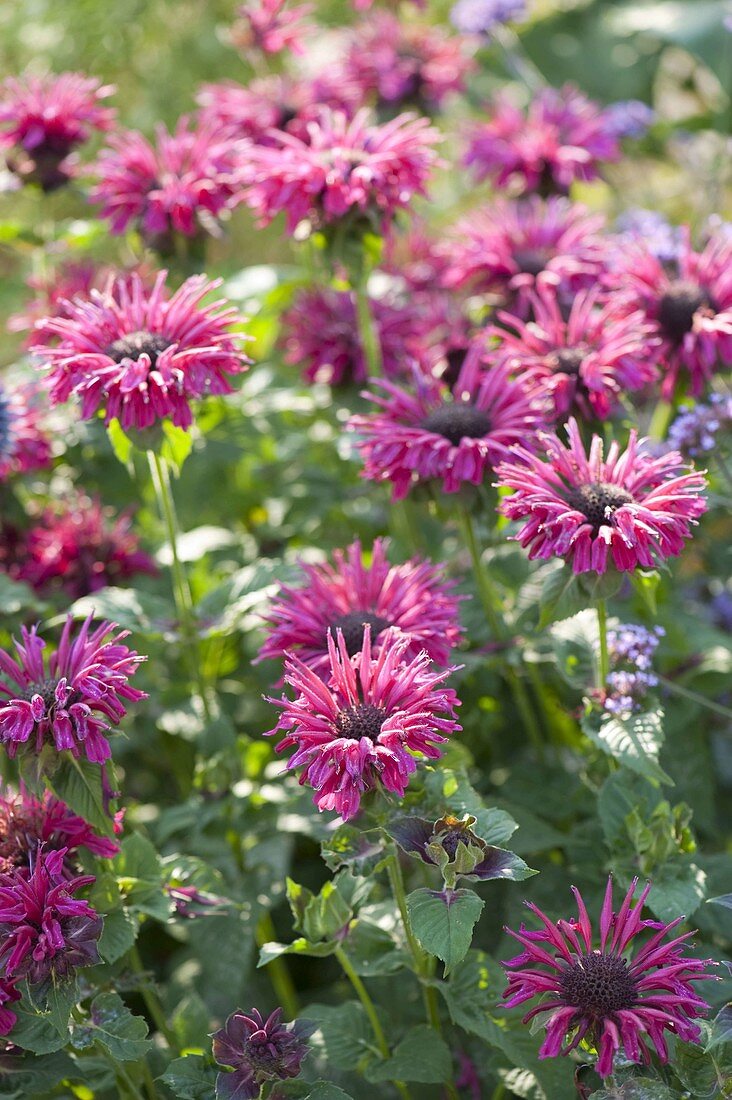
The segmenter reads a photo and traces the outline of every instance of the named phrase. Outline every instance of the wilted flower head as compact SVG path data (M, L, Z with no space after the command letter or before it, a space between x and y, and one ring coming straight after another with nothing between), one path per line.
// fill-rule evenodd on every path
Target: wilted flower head
M307 1039L314 1028L306 1021L295 1021L285 1025L281 1023L282 1009L278 1008L265 1020L257 1009L252 1009L248 1015L239 1010L229 1016L224 1026L212 1035L213 1056L218 1065L232 1068L233 1073L219 1073L216 1082L216 1100L256 1100L260 1095L263 1083L294 1078L299 1075L302 1062L308 1051Z
M0 145L14 150L8 157L8 167L24 181L38 183L44 191L52 191L65 184L76 169L70 154L89 139L93 131L107 131L113 123L114 111L100 102L116 90L111 86L101 86L98 80L71 72L53 76L36 76L31 74L6 79L0 89Z
M162 271L149 289L135 273L109 281L103 292L92 290L88 300L80 298L66 304L67 317L50 318L38 324L41 337L54 336L54 346L37 345L33 350L50 369L51 399L57 404L67 401L72 394L81 398L83 418L93 418L102 409L107 424L116 417L124 428L144 429L167 417L179 427L189 427L193 419L190 402L205 395L231 393L230 375L244 371L246 360L229 330L239 313L222 300L202 306L203 298L220 285L220 280L209 282L204 274L190 277L168 298L165 282L167 273Z
M285 132L269 135L277 144L272 147L257 145L248 150L248 163L244 178L247 187L243 197L266 225L279 213L285 211L287 231L292 234L300 223L307 220L315 227L323 227L349 216L369 221L373 227L387 226L398 209L407 208L416 194L424 194L428 177L437 160L433 146L441 137L426 119L404 114L382 125L372 122L369 110L361 110L350 120L343 112L324 109L317 119L307 124L307 140Z
M697 457L713 451L723 443L718 437L722 433L727 433L732 426L732 394L712 393L706 403L699 403L681 408L677 417L670 427L668 435L668 443L671 448L691 457Z
M347 820L358 814L362 795L379 784L402 798L419 756L437 760L442 755L438 746L460 727L453 717L457 699L453 690L441 686L453 670L433 671L428 653L409 658L410 639L393 629L382 639L377 656L372 653L371 626L367 621L360 653L350 656L342 630L337 630L337 642L328 636L329 675L325 684L321 676L294 655L288 655L284 681L296 692L296 699L269 700L282 709L278 725L270 732L288 731L276 747L278 752L297 746L287 765L290 770L305 766L299 782L314 787L314 804L321 810L334 810Z
M262 52L266 54L276 54L288 51L294 54L302 54L304 49L302 40L306 33L314 28L306 21L314 9L311 3L290 6L289 0L248 0L237 11L238 20L232 29L231 37L235 46L245 52Z
M622 624L606 633L610 663L605 694L601 704L607 712L625 717L644 709L645 697L658 683L658 677L653 670L653 659L660 640L665 632L660 626L650 630L634 624Z
M450 20L457 30L464 34L482 35L490 37L495 28L506 23L523 21L527 14L527 0L457 0L450 11Z
M238 144L230 136L210 125L196 125L183 117L172 134L162 124L157 127L154 144L137 131L120 131L112 136L93 167L97 181L90 198L102 206L101 215L110 220L110 229L113 234L122 233L133 224L149 244L163 254L170 254L174 248L172 233L193 237L204 231L216 234L220 217L237 202Z
M38 402L38 391L33 385L25 385L10 389L0 383L0 484L14 475L46 468L51 465L52 455L49 436L42 426L42 417Z
M466 161L475 171L479 179L491 178L499 188L514 186L521 193L566 194L574 180L591 180L597 177L599 163L618 160L620 148L616 135L605 110L582 94L575 86L568 84L560 89L545 87L534 95L527 110L521 110L506 95L499 95L492 108L489 120L474 127L471 132Z
M31 865L40 845L47 852L63 849L65 853L64 872L69 878L73 876L72 866L79 850L83 848L101 858L112 858L120 851L119 846L111 839L98 835L84 819L72 812L66 804L47 791L39 799L22 787L18 793L7 788L0 795L0 872L8 873L15 867ZM121 829L121 821L116 824L116 829Z
M380 382L380 395L365 393L379 409L376 413L353 416L349 426L361 437L357 445L364 458L363 477L380 482L391 481L394 500L403 499L417 484L440 483L444 493L458 492L464 483L479 485L515 443L531 439L543 423L542 412L534 395L515 379L505 363L483 370L479 348L474 348L468 355L452 388L433 378L415 376L413 393L390 382Z
M699 517L706 509L704 475L686 468L679 453L672 452L652 458L633 430L625 452L613 441L605 458L602 438L594 435L588 456L575 419L568 420L569 447L553 434L540 435L542 458L523 447L513 447L511 457L498 467L499 485L514 491L502 500L501 511L512 520L525 521L516 538L529 552L530 559L560 557L570 562L575 573L593 572L601 574L613 566L620 571L654 567L657 562L679 554Z
M597 1049L596 1071L602 1078L609 1077L620 1050L630 1062L650 1062L652 1046L662 1062L669 1061L664 1030L688 1042L699 1042L700 1029L693 1021L709 1009L690 983L712 977L704 972L712 961L683 956L683 945L692 935L691 931L667 941L665 937L683 921L683 915L669 923L641 919L643 906L651 888L648 883L633 907L638 880L634 878L618 912L613 911L612 882L609 878L601 913L599 948L595 946L592 926L581 893L573 886L579 918L552 922L536 905L526 904L543 925L538 931L506 929L521 945L522 953L505 963L509 983L504 996L508 1008L538 997L540 1002L523 1017L526 1023L540 1015L546 1036L538 1057L545 1058L569 1053L583 1043Z
M446 814L435 822L416 816L397 818L389 826L389 833L404 851L440 869L446 886L452 890L460 877L473 881L516 878L517 864L522 865L513 853L486 843L474 830L477 819L468 813L459 818L451 814ZM523 864L521 878L531 873Z
M46 663L43 652L46 644L38 634L37 627L21 627L21 642L15 641L16 659L0 649L0 695L6 698L0 705L0 738L12 758L23 744L37 754L50 742L60 752L68 749L77 758L83 753L90 762L102 764L110 757L110 748L105 732L120 723L126 714L125 701L136 702L146 697L145 693L131 687L128 682L144 659L121 642L130 632L113 633L116 624L104 621L93 631L91 614L75 631L73 617L68 615L57 650Z
M258 659L281 658L286 653L294 653L306 664L323 675L329 671L328 634L340 630L349 656L355 656L361 652L366 624L371 628L372 650L375 654L392 626L409 642L405 656L411 660L424 650L439 665L446 665L461 636L458 614L458 600L453 592L454 584L446 579L444 568L418 558L392 566L386 557L384 540L376 539L367 565L360 541L353 542L345 551L335 550L332 563L300 565L304 583L297 587L284 584L266 616L269 633Z
M63 871L66 849L51 852L37 851L32 867L21 867L0 875L0 964L4 966L5 976L14 979L26 977L31 985L51 978L64 980L77 968L99 962L97 943L103 929L103 921L87 901L73 897L78 890L94 882L96 877L90 875L67 878Z
M44 509L23 537L23 556L16 575L39 592L62 591L75 600L110 585L118 585L140 573L154 574L157 567L150 557L140 549L138 539L132 530L131 514L128 510L116 516L113 509L104 507L99 499L91 499L80 493L65 499L63 506L57 504Z

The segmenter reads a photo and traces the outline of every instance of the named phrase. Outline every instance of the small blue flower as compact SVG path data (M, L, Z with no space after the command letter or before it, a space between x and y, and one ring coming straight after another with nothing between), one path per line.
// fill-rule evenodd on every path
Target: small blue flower
M451 21L457 30L465 34L478 34L489 35L495 27L511 21L521 21L526 18L526 0L457 0L450 13Z

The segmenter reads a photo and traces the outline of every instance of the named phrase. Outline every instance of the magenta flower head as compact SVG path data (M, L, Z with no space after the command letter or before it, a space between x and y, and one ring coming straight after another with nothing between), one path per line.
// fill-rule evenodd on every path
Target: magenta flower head
M183 117L172 134L162 125L157 127L154 145L136 131L121 131L111 136L108 147L101 152L92 170L98 180L90 198L102 206L102 216L109 219L112 234L121 234L132 224L149 245L166 256L174 250L173 233L194 237L205 231L218 235L220 218L238 202L236 178L239 158L239 145L231 137L209 125L195 125Z
M35 386L25 385L10 390L0 383L0 484L15 475L48 468L53 460L49 436L42 426L42 417L38 402L38 394Z
M297 747L288 763L289 770L305 766L299 782L315 789L314 803L320 811L333 810L347 820L357 815L363 794L379 785L403 798L410 777L417 769L417 755L437 760L449 735L460 728L453 715L458 701L454 691L441 686L453 669L434 671L428 654L424 651L414 658L407 657L411 641L392 628L373 657L370 624L364 625L362 651L351 658L342 630L337 630L337 641L328 635L329 676L325 684L321 676L296 656L288 654L284 681L295 690L296 699L269 700L282 710L278 725L270 732L287 731L276 751Z
M380 382L381 395L366 394L380 409L376 413L351 417L350 427L362 437L357 445L364 458L363 476L370 480L393 483L393 500L404 499L414 486L439 482L444 493L457 493L465 482L480 486L488 472L509 455L509 448L534 436L543 423L541 409L533 393L513 377L505 363L483 370L480 350L475 346L466 357L452 390L436 379L415 376L414 393L388 382Z
M14 757L22 745L38 755L47 743L53 744L58 752L69 750L75 758L83 754L91 762L102 764L112 755L105 732L119 724L126 714L125 702L136 702L146 697L145 693L130 686L129 681L144 658L121 643L129 632L113 633L116 624L104 621L93 631L91 614L75 632L73 617L68 615L57 650L46 663L44 659L45 643L34 628L21 627L21 642L15 641L16 659L0 649L0 697L0 739L6 746L9 756Z
M307 1039L314 1029L308 1021L300 1020L285 1024L281 1023L282 1009L278 1008L265 1020L257 1009L252 1009L248 1015L238 1010L228 1017L224 1026L212 1035L213 1056L218 1065L228 1067L234 1072L219 1072L216 1082L216 1100L256 1100L260 1095L263 1085L268 1082L295 1078L299 1075L302 1063L308 1051Z
M113 858L121 849L112 839L98 835L84 819L72 812L66 804L47 791L38 799L22 786L19 793L7 788L0 795L0 872L8 873L15 867L31 865L40 845L47 852L64 848L65 853L64 872L69 878L73 876L79 850L84 849L98 857ZM121 813L115 823L115 832L121 831Z
M712 375L732 359L732 239L721 236L713 240L699 253L691 249L688 228L682 232L676 260L666 264L652 252L651 247L638 243L620 248L607 277L608 285L628 312L641 311L661 341L661 355L665 370L662 389L663 396L670 401L680 375L687 375L690 394L700 396Z
M13 980L4 979L0 979L0 1035L5 1036L11 1032L17 1021L17 1014L6 1006L21 999L21 993L16 989Z
M539 435L544 459L521 447L513 447L511 457L497 468L499 486L514 491L502 501L501 511L511 520L526 521L516 537L532 559L565 558L576 573L593 572L601 574L613 567L622 572L654 567L656 563L680 554L706 504L702 495L706 482L702 473L687 469L677 451L652 458L632 430L627 449L621 452L617 442L612 443L605 458L602 439L594 435L588 456L575 419L568 420L569 447L553 434Z
M46 193L65 185L76 170L72 153L90 138L93 131L107 131L114 121L114 111L100 102L116 90L111 86L101 86L98 80L76 73L65 73L58 76L27 76L8 78L0 88L0 145L11 150L7 160L8 166L22 181L37 183Z
M509 313L498 312L499 323L487 330L495 343L495 354L509 363L516 373L527 372L551 397L556 418L563 419L573 410L586 419L606 419L617 410L622 394L640 390L657 378L656 361L659 341L641 312L627 315L613 303L600 306L600 288L579 292L573 301L566 317L556 292L547 285L529 297L532 319L529 323Z
M376 539L370 555L370 564L366 563L360 541L355 541L345 551L335 550L332 563L302 564L303 584L298 587L283 585L267 615L269 634L258 659L280 658L286 653L296 653L301 661L323 676L328 674L330 667L328 644L329 632L341 631L347 652L352 658L361 652L366 624L371 628L372 651L375 655L393 626L410 643L405 650L405 659L414 659L424 650L437 665L446 666L452 650L460 642L462 635L458 617L458 599L453 592L454 584L445 577L444 568L418 558L392 566L386 557L384 540Z
M299 55L304 54L303 36L314 27L306 21L313 11L313 4L290 5L289 0L249 0L237 10L238 21L232 29L231 38L236 47L245 52L260 52L272 55L288 51Z
M604 1079L612 1073L615 1058L621 1050L630 1062L650 1062L650 1043L663 1063L669 1060L664 1030L688 1042L699 1042L700 1029L693 1021L709 1009L690 983L713 977L703 972L712 961L685 957L682 945L693 935L692 931L667 941L667 935L683 921L682 915L668 924L642 919L643 906L651 888L647 883L634 907L633 902L638 880L634 879L618 912L613 911L613 881L609 878L601 913L599 948L594 946L593 929L581 893L572 886L578 909L578 918L553 922L534 904L526 904L544 926L537 931L505 929L522 947L521 953L505 963L509 984L503 996L509 1008L540 996L541 1002L526 1014L524 1023L540 1015L547 1034L538 1057L546 1058L568 1053L583 1043L597 1050L596 1072Z
M38 592L49 593L59 590L75 600L110 585L118 585L141 573L154 574L157 570L151 558L140 549L138 539L132 530L131 515L129 510L115 516L113 509L105 508L98 499L91 499L80 493L66 502L63 508L57 505L46 508L23 537L23 554L17 573L18 578L29 584Z
M519 193L566 194L574 180L591 180L597 177L599 163L618 160L621 148L610 119L599 105L586 97L573 85L568 84L560 89L546 87L534 95L527 111L521 110L505 95L497 97L489 121L479 124L472 130L465 162L474 169L478 179L491 179L498 188L514 187Z
M595 284L604 268L608 247L606 241L599 235L604 223L603 215L589 213L586 208L563 197L554 196L546 200L533 196L520 202L497 201L492 207L473 214L458 224L458 236L446 246L449 260L444 282L450 287L470 287L478 292L501 293L512 312L526 313L529 292L542 283L552 285L568 297Z
M88 420L103 411L106 425L117 417L124 429L145 429L168 417L178 427L188 428L194 419L189 402L207 395L233 392L229 376L243 371L247 361L229 330L239 313L222 300L203 306L202 299L221 284L219 279L210 283L204 274L190 277L168 298L165 284L167 272L161 271L150 289L136 273L109 280L104 292L93 290L87 299L76 299L66 304L67 317L52 317L38 324L41 337L54 336L52 346L36 345L32 350L49 369L51 401L56 404L66 402L72 394L81 398L82 416Z
M47 853L39 848L31 867L22 867L0 875L0 961L6 977L15 979L26 977L31 985L43 982L52 976L56 980L70 977L76 968L99 962L97 943L103 929L103 921L87 901L74 897L79 890L95 881L95 876L78 876L70 879L63 873L66 850L62 849Z
M269 136L278 143L272 147L257 145L247 150L248 164L243 177L247 185L244 198L265 225L281 212L285 211L287 232L292 234L300 223L309 222L313 228L323 228L349 217L366 221L374 228L386 228L398 210L408 207L414 196L425 193L428 178L438 159L433 147L441 138L426 119L404 114L382 125L371 122L369 110L360 110L350 121L344 112L323 109L317 120L307 123L307 140L285 132Z

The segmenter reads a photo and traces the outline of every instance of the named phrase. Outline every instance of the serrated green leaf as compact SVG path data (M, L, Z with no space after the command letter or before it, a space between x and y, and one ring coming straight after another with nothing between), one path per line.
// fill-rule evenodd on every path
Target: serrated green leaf
M473 891L465 889L438 892L423 888L412 892L407 898L407 907L413 932L424 949L444 962L446 976L464 958L471 945L473 930L484 907L484 900Z
M119 907L104 917L104 926L98 945L100 955L106 961L112 963L121 958L135 943L139 926L137 922L123 907Z
M217 1071L203 1055L189 1054L172 1060L162 1076L158 1078L172 1091L177 1100L209 1100L213 1095Z
M62 762L49 778L48 782L55 795L99 832L108 837L114 836L114 821L106 809L106 801L102 781L102 766L92 763L85 758L77 759L64 752Z
M83 1037L104 1047L117 1061L136 1061L145 1056L152 1046L152 1042L148 1037L148 1028L144 1018L133 1015L118 994L111 992L106 992L97 995L92 1002L88 1020L77 1029Z
M581 724L583 732L603 751L627 767L648 779L673 785L673 781L659 764L658 757L663 741L663 711L659 708L653 711L642 712L622 718L593 710L583 718Z
M392 1080L425 1083L438 1083L448 1081L452 1072L452 1061L450 1050L444 1040L429 1026L421 1025L412 1029L398 1044L391 1058L372 1067L367 1074L369 1080L375 1084Z
M555 620L568 618L587 607L588 599L580 590L576 576L568 566L564 565L548 575L542 587L539 603L540 613L538 626L540 630L544 629Z
M338 946L336 942L324 942L312 943L302 936L289 944L273 942L266 943L261 947L257 967L265 966L274 959L284 955L301 955L320 958L333 954Z
M304 1016L317 1025L317 1030L311 1038L311 1043L316 1050L322 1051L329 1065L336 1069L353 1071L359 1067L365 1066L375 1055L373 1034L362 1006L353 1002L347 1002L336 1006L310 1005L304 1011Z

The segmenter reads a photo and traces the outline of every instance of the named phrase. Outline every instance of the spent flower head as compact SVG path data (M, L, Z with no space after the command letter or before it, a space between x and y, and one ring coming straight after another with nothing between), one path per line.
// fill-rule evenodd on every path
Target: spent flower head
M286 1024L281 1023L282 1009L278 1008L265 1019L256 1008L246 1014L239 1009L229 1016L224 1026L212 1035L213 1056L218 1065L229 1068L232 1072L219 1072L216 1082L216 1100L254 1100L261 1095L262 1086L269 1082L295 1078L299 1075L302 1063L308 1051L307 1039L314 1029L307 1021L299 1020Z

